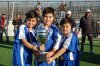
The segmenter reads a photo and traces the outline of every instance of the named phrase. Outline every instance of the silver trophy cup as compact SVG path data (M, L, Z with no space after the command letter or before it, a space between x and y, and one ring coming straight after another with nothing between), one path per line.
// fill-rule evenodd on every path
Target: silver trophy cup
M47 30L41 25L42 26L39 26L36 32L37 34L37 39L40 45L44 45L45 44L47 40L48 34ZM46 53L48 52L43 51L39 51L39 55L37 59L39 59L37 60L41 62L46 61Z

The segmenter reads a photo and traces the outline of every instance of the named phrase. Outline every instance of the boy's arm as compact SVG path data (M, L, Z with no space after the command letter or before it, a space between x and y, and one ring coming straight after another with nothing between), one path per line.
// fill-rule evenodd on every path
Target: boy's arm
M23 45L30 49L34 50L38 50L35 48L37 47L33 45L28 42L25 37L25 25L21 25L19 28L19 35L18 35L20 40L21 40Z
M68 36L68 37L64 42L63 47L56 53L51 57L47 59L47 63L49 64L55 59L60 56L65 52L67 51L71 41L72 35L72 34L71 32Z
M61 37L61 36L58 32L57 36L59 37L56 39L56 42L53 49L51 51L47 53L46 58L48 58L52 56L58 49L60 45Z
M55 59L62 55L66 50L66 48L64 47L62 48L51 58Z
M56 51L58 49L53 48L50 52L47 53L46 58L48 58L52 56L53 56L53 55Z
M37 51L37 50L36 46L33 45L26 41L28 40L24 39L21 39L21 40L24 45L25 46L30 49L34 51L34 50Z
M47 63L49 64L54 60L63 54L66 50L66 48L64 47L62 48L55 54L51 57L47 59Z

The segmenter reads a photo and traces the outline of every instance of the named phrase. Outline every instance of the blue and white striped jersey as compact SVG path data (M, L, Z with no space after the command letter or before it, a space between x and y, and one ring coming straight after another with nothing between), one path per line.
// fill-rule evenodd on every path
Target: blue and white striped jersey
M51 25L49 28L45 28L48 30L48 36L47 40L45 44L45 51L48 52L49 52L54 48L58 50L60 45L61 37L60 31L59 30L55 25ZM37 62L35 66L56 66L56 64L55 60L50 64L49 64L46 62ZM39 27L40 26L36 27L39 28Z
M25 25L21 25L15 36L14 41L13 55L13 66L31 66L32 60L32 51L26 47L25 47L21 41L21 39L25 39L30 43L32 44L37 42L34 30L29 32L28 29L29 28Z
M78 59L79 55L78 51L79 53L79 41L76 34L75 33L71 33L67 36L65 37L67 38L63 38L62 36L62 40L63 39L61 43L61 47L59 48L64 47L68 50L62 55L64 60L73 60Z

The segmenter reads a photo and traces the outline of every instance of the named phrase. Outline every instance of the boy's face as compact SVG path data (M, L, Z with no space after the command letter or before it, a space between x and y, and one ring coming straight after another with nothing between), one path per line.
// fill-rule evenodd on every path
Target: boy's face
M61 25L60 30L61 28L61 32L65 35L70 33L71 31L71 25L68 23L64 23L66 24Z
M27 18L26 23L26 24L28 27L29 28L33 28L37 23L37 19L35 18Z
M44 18L44 25L49 26L53 23L54 17L52 13L49 13L45 15Z

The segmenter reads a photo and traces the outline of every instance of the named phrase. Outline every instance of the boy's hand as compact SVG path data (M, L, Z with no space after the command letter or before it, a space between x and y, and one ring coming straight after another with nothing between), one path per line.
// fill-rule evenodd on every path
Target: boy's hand
M35 45L34 48L35 51L39 51L37 47Z
M52 56L53 56L54 52L52 51L51 51L47 53L46 58L48 58Z
M54 60L53 57L51 57L47 59L47 63L49 64Z
M37 47L35 46L33 46L32 49L34 51L38 51Z
M45 47L43 43L41 46L40 44L40 51L44 51L45 49Z

